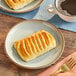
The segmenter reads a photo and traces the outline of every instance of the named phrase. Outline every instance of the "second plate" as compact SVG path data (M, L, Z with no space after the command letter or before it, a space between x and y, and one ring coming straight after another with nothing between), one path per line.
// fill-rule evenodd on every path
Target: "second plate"
M13 13L22 13L31 11L37 8L43 1L44 0L36 0L26 6L25 7L18 10L13 10L7 6L7 5L4 0L0 0L0 9L1 9L8 12Z

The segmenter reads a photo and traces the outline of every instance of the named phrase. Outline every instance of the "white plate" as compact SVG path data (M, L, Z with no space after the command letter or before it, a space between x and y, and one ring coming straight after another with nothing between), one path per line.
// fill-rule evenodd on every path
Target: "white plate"
M7 6L7 5L4 0L0 0L0 9L4 10L8 12L15 13L22 13L31 11L37 8L43 1L44 0L36 0L26 6L25 7L18 10L13 10Z
M53 64L59 59L62 54L64 46L64 40L62 35L60 31L59 33L59 30L53 25L45 21L39 20L27 20L25 21L20 23L13 27L8 34L6 38L5 45L6 52L9 57L13 62L22 67L31 69L35 69L44 68ZM27 62L22 61L20 57L17 55L16 51L13 47L14 41L18 40L32 34L33 33L42 29L45 30L52 34L55 38L56 39L57 47L51 51L50 51L43 55L38 57L35 59L31 61Z

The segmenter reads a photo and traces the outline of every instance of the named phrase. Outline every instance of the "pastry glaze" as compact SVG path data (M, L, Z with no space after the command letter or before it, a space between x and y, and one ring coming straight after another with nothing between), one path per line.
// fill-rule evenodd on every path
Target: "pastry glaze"
M56 47L56 40L55 39L51 34L44 30L41 30L33 34L28 37L24 38L25 39L19 40L14 42L14 47L19 55L22 59L22 60L27 61L29 61L36 58L37 57L47 52Z
M15 10L18 9L22 8L27 5L33 1L35 0L5 0L5 1L9 7Z

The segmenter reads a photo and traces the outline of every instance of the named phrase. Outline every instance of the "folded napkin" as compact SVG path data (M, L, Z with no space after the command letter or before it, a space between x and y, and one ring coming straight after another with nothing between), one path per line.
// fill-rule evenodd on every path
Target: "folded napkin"
M76 61L76 52L73 53L66 58L59 62L55 65L51 67L39 74L36 76L49 76L53 73L63 64L70 58L73 57ZM76 76L76 65L73 69L64 73L60 73L54 76Z
M7 11L0 10L0 13L12 16L19 18L28 19L39 19L48 21L56 26L56 27L61 28L66 30L70 30L71 31L76 32L76 22L66 22L60 18L60 17L56 15L54 17L54 14L48 12L46 8L47 8L47 6L54 3L54 0L50 0L46 1L48 0L43 0L43 1L39 8L36 9L30 12L17 14L13 13L5 12Z

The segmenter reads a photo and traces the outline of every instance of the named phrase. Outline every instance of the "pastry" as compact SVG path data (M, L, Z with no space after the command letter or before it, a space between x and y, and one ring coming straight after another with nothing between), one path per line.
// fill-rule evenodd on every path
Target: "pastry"
M43 54L56 47L56 40L55 39L51 34L44 30L41 30L37 32L32 34L32 35L29 36L25 38L14 42L14 47L19 55L22 59L22 60L27 61L29 61L36 58L37 57Z
M18 9L22 8L27 5L33 1L35 0L5 0L5 1L9 7L15 10Z

